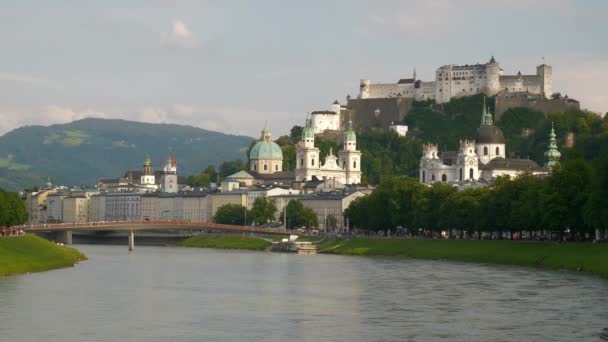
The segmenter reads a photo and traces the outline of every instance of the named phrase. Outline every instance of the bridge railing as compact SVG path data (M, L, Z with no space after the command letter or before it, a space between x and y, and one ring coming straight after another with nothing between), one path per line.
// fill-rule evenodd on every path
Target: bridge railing
M131 226L134 230L143 226L147 229L166 229L170 227L181 228L196 228L201 229L224 230L247 232L277 234L277 233L301 235L301 232L294 230L287 230L283 228L266 228L253 226L231 225L208 222L176 221L100 221L96 222L74 223L62 223L44 224L26 225L21 228L25 231L44 231L67 230L94 230L95 227L101 228L124 227Z

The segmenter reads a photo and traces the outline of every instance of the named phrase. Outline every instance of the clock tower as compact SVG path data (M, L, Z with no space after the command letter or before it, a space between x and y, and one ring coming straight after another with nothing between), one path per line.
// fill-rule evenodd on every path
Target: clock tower
M479 177L479 169L478 171L479 160L475 150L475 142L468 140L461 140L457 159L457 181L472 180L477 180Z

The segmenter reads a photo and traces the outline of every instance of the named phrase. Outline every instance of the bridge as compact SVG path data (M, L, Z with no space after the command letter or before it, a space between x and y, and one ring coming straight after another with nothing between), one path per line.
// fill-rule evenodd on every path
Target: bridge
M34 233L55 233L55 240L67 244L72 244L72 232L120 231L132 232L129 236L129 242L130 248L133 248L135 231L155 231L178 230L206 230L216 232L232 232L271 235L302 235L302 232L295 230L280 228L266 228L251 226L219 224L208 222L174 221L105 221L101 222L73 223L41 224L26 225L20 228L27 232Z

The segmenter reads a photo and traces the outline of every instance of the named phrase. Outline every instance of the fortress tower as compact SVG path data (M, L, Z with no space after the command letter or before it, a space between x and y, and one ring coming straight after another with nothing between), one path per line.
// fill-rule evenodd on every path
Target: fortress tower
M546 64L542 64L537 67L537 75L540 79L541 87L541 93L547 98L551 98L553 93L552 88L552 67Z

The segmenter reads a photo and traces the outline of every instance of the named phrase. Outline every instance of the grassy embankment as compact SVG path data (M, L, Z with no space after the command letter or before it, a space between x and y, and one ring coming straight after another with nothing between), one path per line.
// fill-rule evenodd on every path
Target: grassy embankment
M0 237L0 276L11 275L43 271L72 266L79 261L87 259L86 256L77 250L72 248L55 244L37 236L28 234L29 235L14 237Z
M178 244L181 246L188 247L217 248L228 249L259 250L267 250L272 244L269 242L255 237L236 235L199 235L187 239Z
M370 256L402 256L426 259L442 259L486 263L505 264L537 267L551 269L564 269L592 273L608 279L608 244L572 243L552 243L513 241L481 241L459 240L423 240L401 239L358 238L354 239L341 239L323 247L321 252L339 254Z

